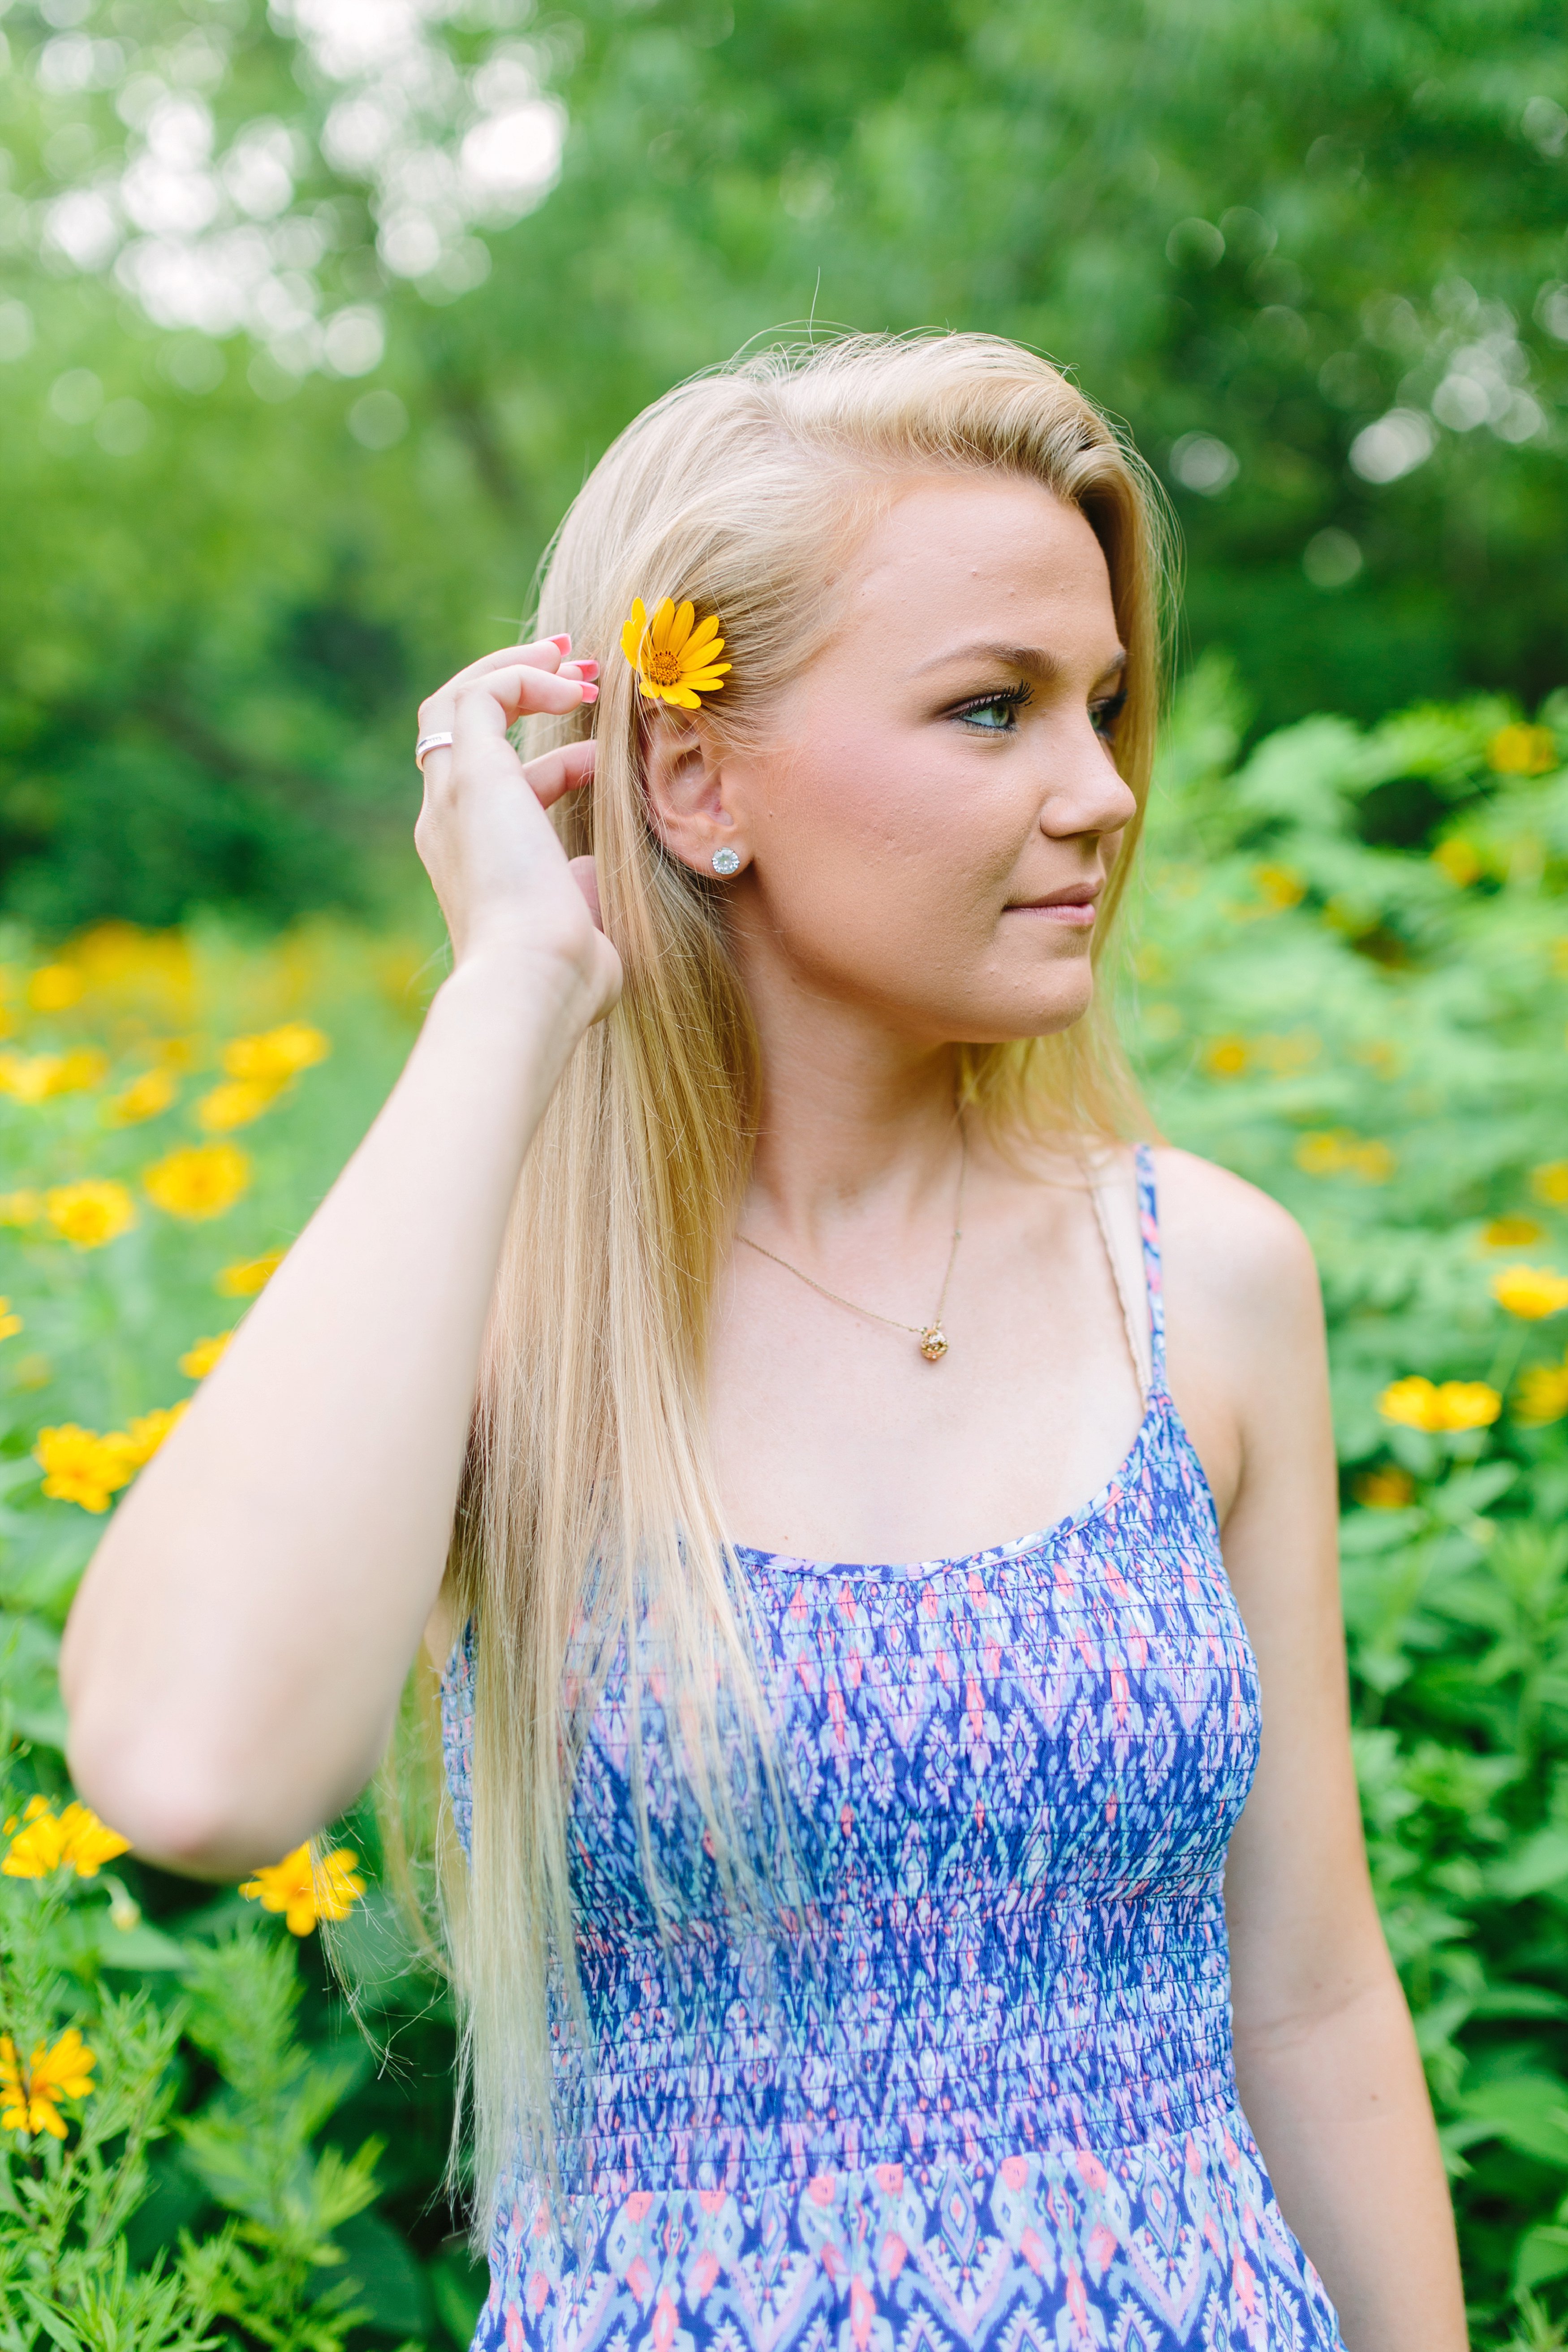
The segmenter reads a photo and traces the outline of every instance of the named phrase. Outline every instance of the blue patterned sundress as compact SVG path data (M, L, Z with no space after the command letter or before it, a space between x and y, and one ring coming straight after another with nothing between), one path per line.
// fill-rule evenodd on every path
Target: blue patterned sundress
M1000 2352L1343 2352L1336 2318L1319 2277L1283 2219L1237 2095L1222 1885L1227 1846L1254 1776L1260 1728L1256 1664L1226 1576L1207 1481L1166 1384L1158 1241L1151 1157L1141 1147L1137 1169L1151 1341L1146 1413L1127 1457L1099 1495L1047 1531L966 1557L892 1565L835 1564L740 1548L771 1637L774 1704L786 1781L800 1805L824 1901L830 2002L790 2000L715 1914L681 1938L673 1982L635 1859L623 1692L611 1673L573 1789L580 1967L600 2051L563 2212L527 2179L502 2183L476 2352L941 2352L989 2346ZM464 1846L472 1824L473 1643L465 1633L442 1677L445 1764ZM658 1795L658 1710L647 1706L651 1829L677 1881L689 1822Z

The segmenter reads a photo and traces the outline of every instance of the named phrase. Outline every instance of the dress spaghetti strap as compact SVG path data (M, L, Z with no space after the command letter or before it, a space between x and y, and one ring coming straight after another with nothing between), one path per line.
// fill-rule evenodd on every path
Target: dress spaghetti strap
M1115 1158L1107 1155L1090 1174L1092 1200L1122 1312L1128 1344L1144 1404L1165 1391L1164 1334L1157 1216L1151 1152L1146 1145L1139 1144L1134 1153L1140 1251L1134 1244L1126 1210L1124 1175L1118 1175Z
M1152 1147L1141 1141L1134 1150L1145 1281L1148 1309L1148 1333L1151 1364L1148 1390L1151 1394L1166 1394L1166 1359L1162 1265Z

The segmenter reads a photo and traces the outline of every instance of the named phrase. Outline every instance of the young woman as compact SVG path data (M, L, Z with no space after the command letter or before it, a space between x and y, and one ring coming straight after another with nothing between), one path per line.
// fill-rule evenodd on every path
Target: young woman
M76 1779L90 1801L165 1865L217 1877L273 1859L349 1803L382 1758L422 1631L441 1672L455 1859L449 1906L494 2274L479 2347L1207 2348L1453 2352L1466 2340L1450 2218L1420 2065L1368 1888L1347 1736L1324 1346L1309 1250L1282 1211L1224 1171L1151 1144L1093 982L1136 848L1159 675L1152 504L1134 459L1054 370L1010 344L958 335L768 356L680 388L642 416L595 469L559 535L533 642L480 658L422 706L420 846L451 929L454 966L386 1109L101 1544L70 1619L64 1661ZM538 754L520 765L507 731L528 716Z

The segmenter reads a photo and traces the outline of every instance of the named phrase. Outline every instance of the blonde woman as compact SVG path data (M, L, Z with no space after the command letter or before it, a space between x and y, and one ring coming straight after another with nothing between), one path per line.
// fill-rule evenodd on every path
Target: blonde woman
M1311 1255L1287 1215L1224 1171L1151 1144L1094 980L1133 873L1159 676L1155 511L1141 471L1095 410L1049 365L1009 343L957 335L764 356L680 388L642 415L596 467L559 536L533 640L480 658L421 707L421 848L450 927L454 965L384 1112L104 1538L74 1608L63 1661L78 1784L155 1860L217 1878L276 1858L354 1799L382 1759L422 1633L440 1671L454 1840L447 1906L494 2282L476 2346L605 2347L1250 2347L1453 2352L1466 2340L1451 2224L1421 2069L1368 1888L1348 1745L1325 1360Z

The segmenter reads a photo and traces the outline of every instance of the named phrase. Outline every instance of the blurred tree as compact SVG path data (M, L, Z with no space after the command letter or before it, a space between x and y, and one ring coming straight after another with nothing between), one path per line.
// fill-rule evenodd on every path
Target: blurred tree
M1568 338L1568 61L1559 16L1533 0L1271 0L1240 12L1213 1L899 0L584 0L574 16L536 15L525 0L16 0L4 14L15 68L0 84L3 497L10 556L0 583L0 856L9 901L48 925L113 908L152 920L225 899L276 911L371 888L413 805L406 748L415 693L516 622L539 549L586 467L631 413L669 383L783 322L992 327L1051 352L1122 417L1170 487L1190 549L1186 646L1229 647L1265 725L1323 706L1359 714L1480 684L1533 701L1561 676Z

